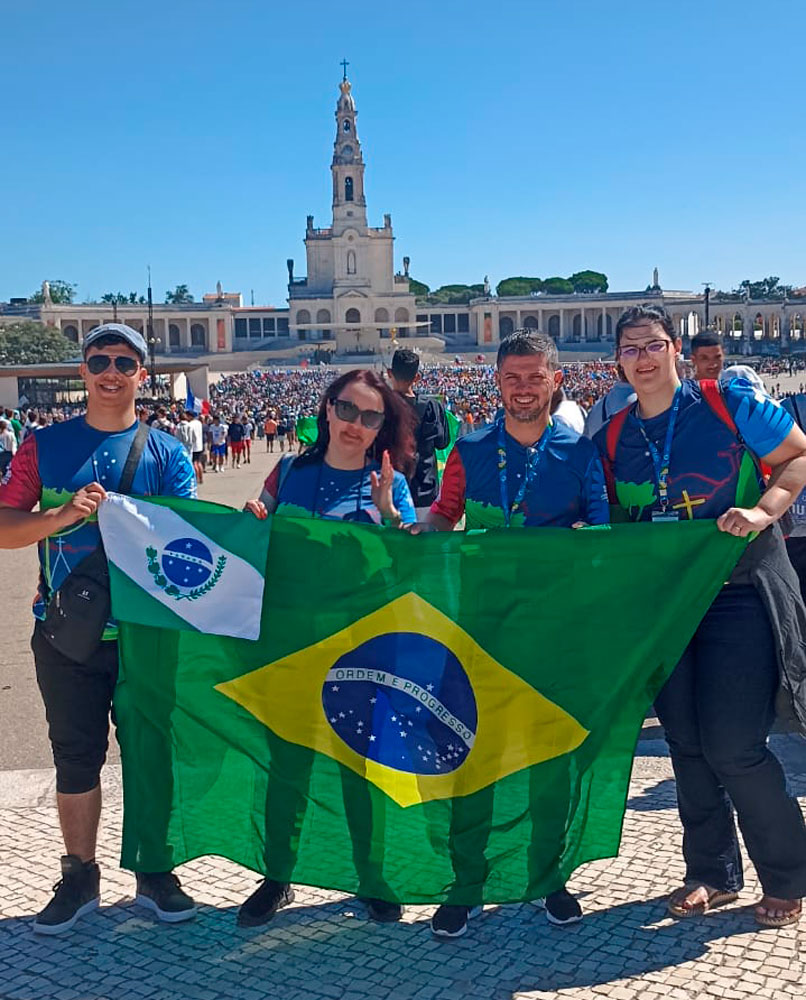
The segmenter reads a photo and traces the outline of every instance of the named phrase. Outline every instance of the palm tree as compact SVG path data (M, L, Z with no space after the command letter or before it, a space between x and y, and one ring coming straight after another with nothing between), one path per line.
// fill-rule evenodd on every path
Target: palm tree
M181 284L176 286L175 290L166 292L165 302L169 304L186 304L194 302L194 297L189 292L187 284Z

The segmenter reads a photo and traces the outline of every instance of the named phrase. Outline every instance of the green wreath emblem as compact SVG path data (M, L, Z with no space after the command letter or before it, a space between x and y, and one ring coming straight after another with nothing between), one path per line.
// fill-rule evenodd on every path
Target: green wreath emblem
M181 592L175 584L169 583L162 571L158 561L158 551L152 547L148 547L145 552L148 559L148 570L154 578L155 585L161 589L166 595L178 600L188 599L195 600L203 596L214 588L221 577L228 558L224 555L219 556L214 570L209 580L203 585L192 589L186 593Z

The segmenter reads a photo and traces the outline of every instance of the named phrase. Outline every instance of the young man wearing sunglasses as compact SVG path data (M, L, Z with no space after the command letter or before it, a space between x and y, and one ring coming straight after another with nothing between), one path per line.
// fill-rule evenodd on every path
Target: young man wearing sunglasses
M50 600L71 573L101 542L95 513L109 491L117 490L140 423L135 414L135 400L146 377L146 344L141 334L126 325L109 324L93 329L84 339L84 358L80 371L87 388L87 415L54 424L25 439L0 483L0 549L39 545L40 579L34 606L35 623L32 646L38 684L43 697L56 769L57 804L66 853L61 859L62 876L51 901L34 920L33 930L50 936L68 931L78 918L99 905L99 869L94 859L101 806L100 772L106 757L110 712L119 667L115 623L108 623L98 650L81 663L59 653L43 633L42 623ZM166 434L151 430L140 455L130 493L193 497L195 493L195 477L191 463L180 442ZM174 874L167 872L137 874L137 901L153 910L162 921L175 922L194 916L195 904L181 889Z

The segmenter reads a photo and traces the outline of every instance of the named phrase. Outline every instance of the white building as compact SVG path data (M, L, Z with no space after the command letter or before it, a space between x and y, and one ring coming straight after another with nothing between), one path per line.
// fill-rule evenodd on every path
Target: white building
M610 354L617 317L627 308L641 302L661 305L670 313L681 336L692 336L706 326L705 297L692 292L662 290L655 272L651 286L642 292L532 296L499 298L488 293L463 305L434 305L416 301L409 285L407 256L403 258L403 273L395 270L391 215L385 214L383 227L368 226L362 147L357 132L357 111L350 81L344 75L336 107L336 131L332 160L332 220L327 228L315 228L313 216L308 216L305 234L307 274L295 278L293 260L289 259L288 307L244 306L240 294L220 290L191 305L154 305L150 332L146 305L55 305L47 300L38 312L42 320L57 326L78 344L94 325L118 319L151 336L157 354L224 354L243 351L265 351L270 363L272 350L301 342L329 342L342 355L381 352L384 338L440 337L447 349L492 348L513 329L528 327L551 334L563 351ZM783 301L711 298L709 322L734 343L736 353L775 351L788 345L806 348L806 298ZM0 308L0 322L13 311Z

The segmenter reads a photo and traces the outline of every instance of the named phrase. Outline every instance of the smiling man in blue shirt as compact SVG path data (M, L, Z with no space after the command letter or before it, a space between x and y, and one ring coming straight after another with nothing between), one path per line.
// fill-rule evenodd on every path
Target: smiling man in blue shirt
M501 393L504 415L493 424L458 440L446 464L440 494L427 517L431 526L440 530L452 530L464 514L466 529L502 527L542 527L566 528L610 522L603 468L595 445L561 421L551 421L551 399L563 380L553 339L531 330L519 330L502 341L498 352L496 382ZM485 881L486 832L463 822L464 805L461 799L454 802L451 838L457 889ZM580 905L564 887L534 902L546 909L548 921L560 925L575 923L583 917ZM432 920L432 930L437 936L456 937L465 933L468 919L479 909L450 903L440 906ZM493 787L476 794L494 796Z
M140 332L121 324L108 324L91 330L84 340L84 359L80 369L88 393L87 415L53 425L26 437L0 483L0 549L38 544L41 577L34 605L35 626L32 641L37 680L44 701L56 772L57 804L66 853L61 859L62 879L56 884L54 898L33 922L35 932L53 935L69 930L81 916L100 905L99 870L94 858L101 807L100 772L106 756L112 698L119 671L115 622L109 622L96 651L78 662L58 651L47 637L43 623L50 600L81 562L93 554L101 543L96 513L108 491L118 490L140 426L135 413L135 399L145 378L146 343ZM196 496L196 481L190 459L179 441L158 430L151 430L143 445L129 491L143 495ZM137 901L154 911L161 920L174 923L195 916L195 905L171 872L137 873Z

